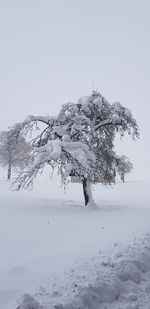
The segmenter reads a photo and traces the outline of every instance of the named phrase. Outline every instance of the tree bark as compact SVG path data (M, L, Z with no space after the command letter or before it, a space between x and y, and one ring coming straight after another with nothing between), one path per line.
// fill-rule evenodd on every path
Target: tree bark
M87 204L90 203L94 203L93 201L91 187L90 183L87 178L83 178L82 185L83 183L83 191L85 202L85 206L89 205Z
M123 172L121 175L121 179L124 184L125 181L125 174Z
M7 180L10 180L11 178L11 164L9 162L8 169Z

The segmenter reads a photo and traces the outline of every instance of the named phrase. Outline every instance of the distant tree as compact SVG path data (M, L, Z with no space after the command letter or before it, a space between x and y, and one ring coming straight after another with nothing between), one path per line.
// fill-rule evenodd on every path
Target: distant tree
M24 171L16 180L17 189L22 187L27 188L33 185L33 180L40 171L42 171L46 163L53 168L58 167L58 172L61 176L62 182L66 184L70 175L77 176L82 180L85 205L92 202L91 184L97 182L100 177L103 184L110 184L114 179L115 172L120 171L118 168L120 161L114 150L114 140L117 133L123 137L125 133L131 134L133 139L139 136L136 120L132 116L131 111L124 107L118 102L111 104L98 92L93 92L92 95L80 98L76 104L72 103L68 103L63 106L58 116L54 118L53 117L31 116L24 121L14 126L14 135L20 134L20 132L27 134L32 134L34 128L38 128L40 132L32 141L32 145L34 152L33 157L34 157L32 166Z
M126 156L121 156L118 160L117 171L120 176L123 183L125 182L125 178L126 174L130 173L133 168L133 164L130 161Z
M10 131L2 131L0 134L0 165L4 167L7 167L7 180L11 179L12 168L17 168L22 169L28 164L31 159L31 148L30 144L26 142L25 138L20 134L16 135L12 134L12 133L11 129Z

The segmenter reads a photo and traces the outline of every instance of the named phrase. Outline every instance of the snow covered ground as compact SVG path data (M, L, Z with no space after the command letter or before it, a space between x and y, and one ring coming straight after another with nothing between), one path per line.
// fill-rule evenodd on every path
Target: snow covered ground
M70 184L65 194L56 177L52 180L42 178L36 182L33 192L11 192L6 182L1 180L0 187L0 309L40 309L64 308L71 309L77 308L96 309L102 308L123 309L150 308L150 196L149 192L150 182L135 182L119 183L113 188L106 188L99 184L93 188L93 195L98 207L93 209L85 208L83 204L82 188L80 184Z

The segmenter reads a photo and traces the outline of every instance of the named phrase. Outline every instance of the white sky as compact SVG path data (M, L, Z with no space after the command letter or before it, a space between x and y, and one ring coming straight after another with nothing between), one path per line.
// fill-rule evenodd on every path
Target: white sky
M101 92L111 103L116 100L131 109L140 126L141 134L141 139L135 143L128 139L118 144L119 154L126 154L134 164L135 169L131 178L142 179L150 179L149 164L150 150L149 135L150 95L149 91L150 75L150 0L23 0L0 0L0 104L1 108L0 119L0 130L5 130L8 126L21 121L30 114L55 115L59 110L61 104L71 101L75 101L81 96L89 94L93 87Z

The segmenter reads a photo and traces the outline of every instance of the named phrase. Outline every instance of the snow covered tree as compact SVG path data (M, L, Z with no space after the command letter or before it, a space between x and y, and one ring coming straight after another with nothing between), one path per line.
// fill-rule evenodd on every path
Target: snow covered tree
M23 169L29 162L31 158L31 148L30 144L26 142L25 138L20 134L16 136L12 132L14 131L2 131L0 134L0 165L4 167L7 167L7 180L11 179L12 168L16 168Z
M15 136L21 132L27 134L33 132L34 128L38 128L40 132L32 141L32 146L34 150L34 158L32 166L21 174L16 181L17 189L22 187L27 188L33 185L33 180L39 172L43 170L45 164L49 164L53 168L58 167L58 172L61 176L62 181L65 185L68 180L69 176L79 176L83 185L83 191L86 205L93 202L91 188L91 184L97 182L100 177L102 184L111 184L114 178L114 171L120 162L114 150L114 140L117 133L123 137L125 133L131 134L133 139L139 136L136 120L133 118L130 110L124 107L118 102L111 104L98 92L94 92L89 96L80 98L77 103L68 103L63 105L58 116L54 118L53 117L31 116L24 121L14 126L14 134Z
M130 173L133 168L133 164L130 161L126 156L120 156L122 157L118 158L117 171L121 178L122 182L125 182L125 175L129 173Z

